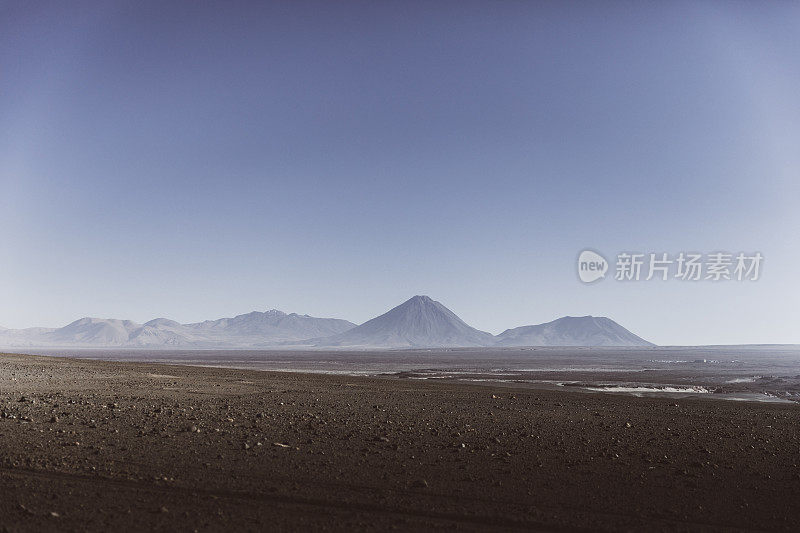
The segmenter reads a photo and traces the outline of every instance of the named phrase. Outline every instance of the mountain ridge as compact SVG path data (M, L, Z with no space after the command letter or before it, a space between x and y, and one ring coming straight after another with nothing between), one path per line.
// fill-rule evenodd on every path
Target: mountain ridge
M293 313L289 314L273 309L265 312L255 311L240 315L195 323L182 324L168 318L156 318L142 324L133 321L109 318L83 317L60 328L29 328L17 330L0 329L0 346L17 347L121 347L139 348L176 347L209 347L230 348L271 346L318 336L336 334L356 326L352 322L334 318L320 318Z

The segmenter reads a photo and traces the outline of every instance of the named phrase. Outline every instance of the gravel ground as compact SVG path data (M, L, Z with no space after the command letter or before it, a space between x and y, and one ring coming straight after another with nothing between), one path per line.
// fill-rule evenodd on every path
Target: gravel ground
M800 517L800 406L697 399L681 400L479 386L400 379L381 379L83 360L7 354L0 359L0 531L217 530L552 530L675 531L796 530Z

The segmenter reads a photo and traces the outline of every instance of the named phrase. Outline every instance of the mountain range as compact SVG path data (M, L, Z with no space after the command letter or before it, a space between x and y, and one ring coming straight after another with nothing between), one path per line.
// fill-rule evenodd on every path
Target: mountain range
M129 320L82 318L60 328L0 329L0 347L59 347L178 348L267 348L358 349L514 346L653 346L607 317L563 317L549 323L509 329L497 336L472 328L445 306L427 296L415 296L391 310L360 325L344 320L332 318L320 318L273 310L262 312L257 311L228 318L185 324L162 317L140 324Z
M89 318L82 318L58 329L34 328L18 330L0 329L0 346L13 347L49 347L146 347L150 348L167 347L210 347L229 348L274 346L289 342L323 336L330 336L353 328L357 325L345 320L311 317L307 315L289 314L273 309L265 312L253 312L233 317L188 324L182 324L166 318L158 318L142 324L127 320Z

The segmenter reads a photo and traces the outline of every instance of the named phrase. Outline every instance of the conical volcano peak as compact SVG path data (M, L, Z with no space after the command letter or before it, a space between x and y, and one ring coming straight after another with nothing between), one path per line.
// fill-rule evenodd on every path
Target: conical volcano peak
M442 304L425 295L416 295L385 313L347 332L334 336L317 340L316 346L394 347L438 347L461 346L488 346L493 344L493 336L473 328L465 323L454 313Z

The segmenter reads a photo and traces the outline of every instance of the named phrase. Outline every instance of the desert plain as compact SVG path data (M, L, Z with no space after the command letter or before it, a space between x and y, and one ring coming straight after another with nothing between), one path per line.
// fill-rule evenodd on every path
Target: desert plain
M0 371L0 531L251 531L454 530L477 531L693 531L796 530L800 519L800 404L764 403L703 398L640 398L624 395L388 378L278 372L1 354Z

